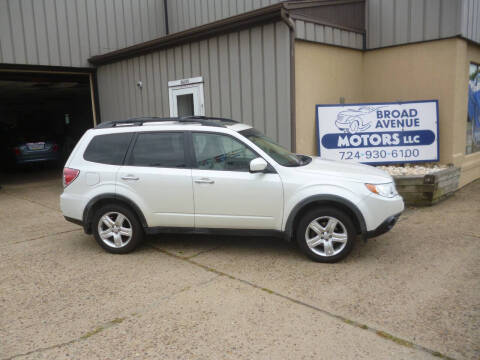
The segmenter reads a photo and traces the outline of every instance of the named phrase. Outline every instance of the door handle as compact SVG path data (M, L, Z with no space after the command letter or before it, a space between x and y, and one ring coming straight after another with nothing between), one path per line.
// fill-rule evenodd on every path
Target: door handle
M135 181L139 180L139 177L137 177L133 175L125 175L127 176L122 176L121 179L124 180L133 180Z
M195 179L194 182L196 183L213 184L214 182L215 181L209 178L201 178L199 179Z

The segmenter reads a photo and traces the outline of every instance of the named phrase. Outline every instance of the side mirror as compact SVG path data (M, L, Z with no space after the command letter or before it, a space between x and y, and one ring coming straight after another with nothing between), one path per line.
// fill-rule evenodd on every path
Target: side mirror
M266 161L262 158L259 158L261 157L253 159L250 163L250 172L253 173L263 172L267 167L268 165Z

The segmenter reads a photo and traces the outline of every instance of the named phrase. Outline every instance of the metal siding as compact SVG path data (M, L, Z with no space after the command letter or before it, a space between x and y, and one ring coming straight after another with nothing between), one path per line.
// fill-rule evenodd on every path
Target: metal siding
M458 19L458 13L460 8L455 1L447 0L441 0L441 6L442 12L441 10L440 29L440 37L445 37L449 34L453 34L456 33L456 21L451 21L451 17Z
M325 43L329 44L333 44L333 28L328 26L325 26Z
M201 76L200 63L200 49L199 44L200 43L196 42L190 44L191 64L192 73L191 71L191 77L196 77Z
M80 54L79 60L82 62L81 59L87 59L90 53L89 37L89 33L87 17L87 10L86 1L77 1L76 4L77 18L79 19L78 24L78 31L79 43L78 43Z
M276 53L275 57L276 65L276 83L277 119L277 134L274 138L282 145L291 149L291 105L290 69L291 63L290 50L290 41L289 30L286 25L278 22L275 26L276 35L275 39L276 43L275 49Z
M315 41L318 42L323 42L325 41L324 26L319 25L315 27Z
M170 33L178 32L208 23L233 16L259 8L271 5L284 0L252 0L224 0L165 0L167 3Z
M480 42L480 5L477 0L462 0L460 11L459 9L460 14L459 18L460 24L458 27L461 31L461 35L468 39L476 42Z
M190 44L185 44L187 45L182 46L182 51L183 71L182 78L188 78L192 77L191 64L191 59Z
M38 59L38 63L49 63L49 40L47 33L46 16L45 11L44 0L34 1L33 4L36 32L37 37Z
M240 57L239 55L240 51L239 32L229 34L228 41L229 48L228 49L230 72L230 85L231 107L231 115L232 119L239 121L242 119L242 104L241 97L242 79L240 69Z
M107 21L105 9L105 1L101 1L96 7L97 15L97 21L99 40L99 49L97 50L99 53L108 52L110 51L108 44L108 36L107 29L108 29L106 21ZM134 39L135 41L135 34ZM63 1L65 0L60 0Z
M145 61L146 73L145 78L146 84L146 95L148 111L148 116L155 116L156 113L155 108L155 80L153 71L153 54L149 54L145 56Z
M276 59L275 40L275 24L270 24L263 27L263 63L264 67L263 72L264 83L265 89L264 87L265 125L265 134L270 137L273 138L277 137L277 112L276 75L277 71L275 57Z
M408 41L408 37L409 27L408 21L402 21L402 19L407 18L408 20L409 1L395 1L394 8L394 30L394 36L393 43L398 44L404 43Z
M321 43L331 44L344 47L348 47L356 49L363 49L363 35L359 33L340 29L328 26L300 20L295 20L295 37L298 39Z
M219 75L218 52L218 39L219 38L215 37L208 40L209 63L210 81L209 80L210 86L211 108L211 114L214 116L221 116L221 101L220 84Z
M99 67L97 72L99 96L102 121L146 115L169 116L168 81L183 78L187 76L203 76L204 82L205 112L207 116L217 116L230 117L248 124L253 124L260 130L287 147L291 146L290 32L286 24L279 22L274 24L260 26L164 50L159 51ZM139 89L135 84L139 81L143 82L143 89Z
M159 53L152 53L152 65L150 78L153 84L152 85L153 89L151 95L153 99L153 115L157 115L162 113L162 109L161 82L160 72Z
M203 40L199 42L200 54L200 67L201 75L206 79L210 79L210 66L209 49L209 45L208 40ZM204 94L205 114L212 114L212 105L211 98L210 93L211 95L211 90L210 81L204 81ZM167 104L167 110L169 105Z
M26 49L27 63L34 64L38 62L38 45L35 24L33 9L33 5L31 0L21 0L21 7L23 14L23 25L25 37L25 44Z
M249 29L241 31L239 35L240 39L240 72L242 76L241 98L242 118L242 122L251 125L253 124L253 101L252 78L252 68L251 45L251 31Z
M87 59L91 56L111 51L165 35L164 9L163 0L0 0L0 63L85 67L89 65Z
M174 50L174 61L175 75L175 79L180 79L184 78L183 63L182 51L181 47L175 47Z
M262 52L263 46L262 31L262 27L256 27L251 29L251 46L252 68L252 81L253 111L253 126L265 133L265 120L264 103L265 105L264 96L265 95L264 88L265 83L263 76L263 59Z
M1 37L0 42L1 50L0 52L1 56L0 61L3 62L10 63L14 62L15 58L13 42L12 37L12 29L10 19L9 8L9 4L4 1L0 1L0 31Z
M72 66L81 66L82 62L80 53L80 49L79 42L80 44L79 30L77 16L76 0L67 0L66 5L67 14L68 30L68 39L69 43L70 57Z
M231 94L230 89L231 79L229 57L228 35L223 35L219 37L218 58L219 56L219 69L220 97L221 101L220 114L225 117L230 118L232 117L231 112Z
M296 20L295 23L295 27L296 37L300 39L306 39L306 29L305 22L300 20Z
M340 30L336 28L333 28L333 44L336 45L341 45L341 43Z
M209 22L209 4L205 2L205 0L197 0L197 1L201 3L199 4L204 6L199 6L200 9L201 7L201 16L200 21L196 24L199 25L204 24Z
M366 4L367 20L367 48L373 48L384 47L393 45L424 41L445 38L460 35L468 39L479 42L480 38L480 4L478 0L367 0Z
M9 14L11 17L11 35L13 40L15 59L17 59L22 63L27 63L26 52L26 46L25 42L23 20L23 16L21 8L19 1L10 1L9 4Z
M214 3L214 10L215 20L218 20L222 18L223 17L222 6L223 0L215 0ZM181 23L181 30L187 29L190 28L189 24L187 24L183 23L182 25ZM177 2L179 5L183 3L184 3L185 0L181 0Z
M305 25L305 36L306 40L313 41L315 40L315 24L307 22Z
M168 84L168 72L166 52L164 51L158 53L159 57L160 67L160 71L161 72L157 73L158 79L158 86L161 91L156 93L156 97L160 96L162 103L161 112L158 113L165 116L169 116L169 107L168 90L165 84L166 80Z
M439 38L439 29L441 22L440 23L441 18L440 13L441 9L440 8L441 0L425 0L425 9L424 40L430 40Z
M380 34L381 43L393 43L395 38L394 33L394 28L395 22L393 21L395 15L394 11L395 7L395 0L382 0L380 3L380 25L382 30Z

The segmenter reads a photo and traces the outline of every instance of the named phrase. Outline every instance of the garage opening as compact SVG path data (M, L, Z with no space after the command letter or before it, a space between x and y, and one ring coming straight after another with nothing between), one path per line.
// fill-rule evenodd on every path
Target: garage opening
M58 169L62 167L76 143L87 129L95 125L93 104L91 74L87 73L68 73L44 72L10 71L0 70L0 171L5 174L28 172L47 169Z

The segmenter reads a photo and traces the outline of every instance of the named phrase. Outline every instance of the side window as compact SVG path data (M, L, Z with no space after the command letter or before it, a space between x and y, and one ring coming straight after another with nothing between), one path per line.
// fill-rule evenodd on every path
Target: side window
M133 135L133 133L120 133L116 134L97 135L93 137L86 149L83 156L85 160L98 163L114 165L120 165L122 164L127 150Z
M161 167L174 168L185 168L186 164L184 148L184 133L159 132L157 133L138 133L135 143L128 160L128 165L137 166Z
M193 133L193 144L196 160L197 169L212 170L237 171L249 171L249 167L250 161L258 157L257 155L241 142L229 136L217 134L203 133Z

